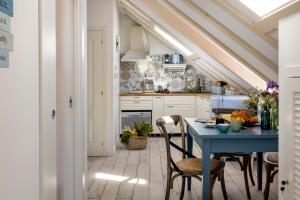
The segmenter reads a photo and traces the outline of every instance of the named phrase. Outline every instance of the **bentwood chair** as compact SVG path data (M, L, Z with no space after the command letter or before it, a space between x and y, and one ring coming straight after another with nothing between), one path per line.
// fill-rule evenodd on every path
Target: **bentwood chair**
M243 171L245 186L248 200L249 199L251 199L250 188L249 190L248 174L249 172L249 175L252 185L255 185L254 179L253 177L251 160L252 158L252 152L247 152L229 153L225 153L219 152L221 153L215 153L214 155L214 159L220 159L225 157L230 158L230 159L239 163L242 173ZM219 108L217 109L212 109L212 112L216 114L230 114L236 109Z
M278 172L278 153L266 153L264 156L264 160L266 171L266 183L264 191L264 200L268 200L270 188L270 184L273 183L274 178L275 176Z
M185 182L187 177L192 177L202 181L201 177L202 175L202 159L198 158L186 151L186 142L183 121L181 115L173 115L171 116L167 116L157 119L156 122L157 125L164 137L166 146L167 160L167 180L165 200L168 200L170 195L170 191L173 187L174 180L178 177L182 177L182 184L180 196L180 200L182 200L184 195L185 189ZM212 193L215 182L218 177L220 177L221 184L224 200L228 200L225 185L224 176L224 172L225 162L221 160L211 159L211 184L210 199L212 199ZM166 127L167 124L171 124L175 127L179 124L181 132L181 140L182 142L181 147L172 141L172 131L168 133ZM171 153L171 147L174 148L182 153L182 159L176 163L174 160Z

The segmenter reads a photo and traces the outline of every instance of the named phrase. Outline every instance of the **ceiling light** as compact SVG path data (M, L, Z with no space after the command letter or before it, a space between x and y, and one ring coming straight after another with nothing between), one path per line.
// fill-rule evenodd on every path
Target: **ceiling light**
M182 52L185 56L189 57L190 56L194 54L187 48L173 37L169 34L163 30L159 27L158 26L154 26L154 31L161 35L161 36L177 48L177 50Z

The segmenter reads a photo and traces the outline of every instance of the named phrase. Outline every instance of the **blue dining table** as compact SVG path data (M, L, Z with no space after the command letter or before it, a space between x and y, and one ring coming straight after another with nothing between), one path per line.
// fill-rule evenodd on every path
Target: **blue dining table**
M203 179L203 186L202 188L203 200L209 200L210 192L210 176L211 154L216 153L253 152L257 153L256 160L257 158L257 182L258 190L262 190L262 178L263 156L263 152L278 152L278 132L271 130L263 130L259 127L248 127L245 129L243 129L239 132L233 132L230 130L226 133L221 133L215 128L206 128L204 124L197 121L196 118L186 118L184 119L187 124L187 149L189 153L193 153L193 141L201 148L203 164L202 163ZM191 190L191 178L188 178L188 190Z

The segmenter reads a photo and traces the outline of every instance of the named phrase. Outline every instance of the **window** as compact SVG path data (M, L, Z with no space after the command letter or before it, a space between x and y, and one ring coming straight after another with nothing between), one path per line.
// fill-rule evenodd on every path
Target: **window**
M251 10L257 15L260 17L270 14L274 11L283 7L284 6L292 3L296 1L294 0L239 0L239 1Z

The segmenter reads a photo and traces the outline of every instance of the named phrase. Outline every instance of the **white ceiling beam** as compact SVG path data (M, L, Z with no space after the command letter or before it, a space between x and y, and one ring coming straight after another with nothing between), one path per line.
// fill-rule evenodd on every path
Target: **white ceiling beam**
M223 8L220 7L212 1L210 0L203 0L199 1L195 0L189 0L192 2L197 6L202 9L203 9L211 16L217 20L237 35L239 35L243 40L248 42L252 47L256 49L260 52L266 57L274 63L278 63L278 50L267 42L255 32L253 31L231 15Z
M255 50L241 39L242 38L238 37L233 33L229 33L229 30L218 24L217 22L209 20L208 17L202 17L205 15L198 12L196 12L180 0L168 0L175 8L172 9L179 9L175 12L181 12L185 15L191 19L196 23L195 26L199 25L203 29L205 29L211 37L213 37L224 45L232 51L239 57L255 69L260 73L264 74L268 74L268 78L273 80L277 80L278 76L277 71L277 65L272 63L264 57L259 52ZM163 6L169 6L165 2Z

